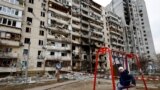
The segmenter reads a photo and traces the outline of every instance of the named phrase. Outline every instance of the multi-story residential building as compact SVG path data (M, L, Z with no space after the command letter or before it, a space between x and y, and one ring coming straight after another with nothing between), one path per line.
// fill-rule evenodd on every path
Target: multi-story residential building
M94 69L96 53L97 49L103 46L110 47L113 52L113 57L117 55L119 51L121 52L126 51L131 52L135 52L139 54L146 52L152 57L154 54L153 43L151 38L150 40L151 35L150 31L150 27L146 27L149 25L147 15L143 15L148 13L142 9L142 5L145 6L145 4L139 4L145 2L136 3L138 2L123 0L114 0L106 9L92 0L25 0L24 5L23 4L23 0L2 0L2 3L0 3L0 73L3 72L18 72L21 70L28 70L28 74L32 74L48 72L50 73L55 72L57 63L61 63L62 67L61 71L67 72L72 70L79 71L93 71ZM101 67L106 66L107 62L105 60L107 57L103 55L100 55L99 66ZM149 43L146 45L146 49L144 49L144 43ZM142 26L140 23L144 23L144 29ZM147 41L143 40L147 38ZM120 57L124 57L121 54ZM20 62L23 65L19 65ZM142 33L145 35L143 37ZM141 32L144 30L145 32ZM28 66L28 68L24 67Z
M108 37L109 37L108 41L110 42L108 43L106 43L110 45L107 47L109 47L114 51L124 51L124 35L122 22L120 17L112 12L110 11L106 11L106 19L105 17L106 21L106 30L110 33L107 33Z
M139 54L140 56L144 56L150 59L156 60L155 53L154 44L153 46L153 41L150 28L149 23L147 12L144 0L112 0L112 2L106 8L112 11L116 14L122 18L123 26L124 26L125 38L125 50L127 50L129 52L133 52Z
M1 0L0 7L0 74L4 75L8 74L12 72L12 73L17 71L17 69L16 65L19 61L21 59L19 59L21 44L20 44L22 28L22 13L24 9L23 5L23 1L21 0Z
M102 6L98 4L91 0L73 0L72 3L72 40L75 42L72 42L73 58L72 56L73 62L73 69L76 70L83 70L92 71L93 69L95 58L95 56L96 52L95 52L97 48L103 46L104 42L104 38L103 36L104 34L103 29L104 31L102 16ZM74 33L77 32L76 34Z
M141 30L142 37L144 49L144 52L145 56L146 56L150 59L157 60L157 59L156 55L153 41L152 34L149 21L148 16L146 5L144 0L137 0L137 2L136 2L139 14L139 19L141 26L142 29Z
M94 60L91 58L95 59L95 54L96 48L97 48L103 45L104 41L103 32L103 22L101 12L102 14L102 9L101 5L98 4L91 0L87 1L83 0L43 0L35 4L36 0L28 0L30 1L26 1L24 15L24 20L23 24L22 37L21 41L23 44L20 51L21 52L20 59L24 62L29 61L28 65L29 65L28 71L30 73L45 72L43 71L49 72L53 72L56 70L55 66L57 63L61 63L62 67L61 71L80 70L89 70L94 64Z

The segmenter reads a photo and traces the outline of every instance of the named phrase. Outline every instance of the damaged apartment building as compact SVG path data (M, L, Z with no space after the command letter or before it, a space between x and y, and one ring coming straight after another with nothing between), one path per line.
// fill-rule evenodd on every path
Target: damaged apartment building
M24 9L23 4L21 1L17 0L1 0L0 7L0 73L16 72L17 70L16 66L20 59L19 58L19 53L21 46L20 41L21 43L22 31L22 13ZM4 73L3 75L5 75Z
M104 46L109 47L113 50L113 57L117 55L119 51L122 52L130 52L132 48L133 44L127 45L132 41L128 41L128 38L126 38L126 29L128 30L127 24L129 22L127 18L125 22L123 17L118 13L118 9L114 8L114 3L110 4L107 8L103 7L92 0L1 0L0 7L0 74L3 73L9 74L12 72L16 73L21 72L26 70L26 66L28 66L28 71L29 75L33 75L38 73L43 74L46 72L51 73L55 72L57 63L61 63L62 68L61 70L62 72L77 71L82 71L93 72L94 69L96 53L97 49ZM107 61L105 60L107 57L100 54L99 67L107 67ZM119 56L123 58L122 54ZM146 49L148 50L147 47L150 49L147 45ZM125 6L125 0L123 0ZM124 10L128 10L126 7ZM125 17L126 18L130 17Z

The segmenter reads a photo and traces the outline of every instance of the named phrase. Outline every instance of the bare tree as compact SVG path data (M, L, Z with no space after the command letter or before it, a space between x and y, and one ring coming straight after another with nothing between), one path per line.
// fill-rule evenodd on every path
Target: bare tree
M152 61L147 58L143 56L140 56L139 60L140 58L140 61L141 67L144 72L147 72L148 62Z

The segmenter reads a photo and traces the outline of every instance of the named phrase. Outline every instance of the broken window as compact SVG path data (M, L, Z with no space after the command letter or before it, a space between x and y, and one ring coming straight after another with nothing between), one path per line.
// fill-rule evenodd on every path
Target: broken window
M37 67L42 67L42 62L37 62Z
M44 36L44 31L40 30L39 35Z
M27 21L30 25L32 22L32 18L28 17L27 16Z
M29 3L33 4L34 2L34 0L29 0Z
M66 47L68 45L66 44L62 44L62 47Z
M50 52L50 55L55 55L55 53L54 52Z
M41 12L41 16L44 17L45 17L45 12Z
M12 26L16 26L16 21L13 21Z
M7 25L11 26L11 20L9 18L8 21Z
M23 51L23 55L28 55L28 49L24 49Z
M40 21L40 26L44 26L44 21Z
M18 15L18 12L20 11L16 10L15 11L15 15Z
M67 53L61 53L61 56L67 56Z
M2 18L0 18L0 25L2 22Z
M43 40L39 40L39 44L40 46L43 45Z
M38 56L41 55L42 50L41 52L39 49L38 54Z
M2 10L2 6L0 6L0 12Z
M6 24L7 23L7 19L5 18L3 18L3 24Z
M28 8L28 12L33 13L33 8L29 7Z
M29 44L30 42L30 38L25 38L24 42L25 44Z
M42 62L37 62L37 67L42 67Z
M29 33L31 32L31 28L27 27L26 28L26 32Z

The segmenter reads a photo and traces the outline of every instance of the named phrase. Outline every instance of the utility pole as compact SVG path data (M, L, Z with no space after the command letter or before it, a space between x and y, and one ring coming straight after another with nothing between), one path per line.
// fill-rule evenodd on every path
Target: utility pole
M28 81L28 72L29 62L29 58L30 54L29 56L30 50L30 46L31 42L29 41L28 47L28 51L26 63L25 76L25 83L29 82Z

